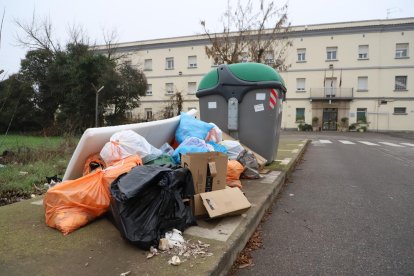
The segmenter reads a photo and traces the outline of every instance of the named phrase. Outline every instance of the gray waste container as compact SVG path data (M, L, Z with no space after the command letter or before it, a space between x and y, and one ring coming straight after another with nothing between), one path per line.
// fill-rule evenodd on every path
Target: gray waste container
M282 78L274 69L266 65L258 63L238 63L240 64L221 65L207 74L200 83L196 95L199 99L200 109L200 119L207 122L214 122L218 127L268 160L268 163L272 162L276 156L279 139L282 111L282 102L285 98L286 88Z

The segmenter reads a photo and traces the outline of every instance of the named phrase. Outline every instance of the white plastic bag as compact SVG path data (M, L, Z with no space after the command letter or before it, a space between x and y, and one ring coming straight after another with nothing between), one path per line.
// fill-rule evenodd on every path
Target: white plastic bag
M124 131L116 132L111 136L110 141L105 144L100 153L101 157L108 165L114 162L118 161L127 157L131 155L135 154L139 155L142 159L144 163L155 159L163 153L151 145L145 138L131 130L126 130Z
M174 152L174 150L168 143L164 143L159 149L165 154L170 155L168 156L172 156Z
M177 247L182 248L185 242L184 239L182 235L182 232L174 228L172 231L169 231L165 233L165 237L168 241L169 246L170 248Z
M228 140L224 140L218 144L222 145L227 148L227 154L229 158L229 160L236 160L238 156L244 149L239 142L240 141Z
M211 122L208 124L213 125L213 128L210 130L205 139L207 141L211 141L216 143L220 143L223 139L222 138L222 131L218 126Z

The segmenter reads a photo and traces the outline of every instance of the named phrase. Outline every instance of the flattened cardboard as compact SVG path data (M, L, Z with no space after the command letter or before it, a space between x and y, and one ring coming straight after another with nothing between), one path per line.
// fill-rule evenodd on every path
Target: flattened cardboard
M244 213L248 209L252 206L239 188L228 188L224 189L200 194L201 199L204 206L210 218L214 218L233 215ZM201 208L197 209L200 213Z
M181 166L189 168L192 174L194 184L195 192L196 194L201 193L223 189L226 187L226 182L227 166L228 158L225 154L217 152L209 152L207 153L189 153L181 156Z
M207 210L206 209L203 204L202 198L201 198L200 194L195 194L197 195L194 195L193 199L191 202L192 211L194 216L197 217L201 217L208 216Z

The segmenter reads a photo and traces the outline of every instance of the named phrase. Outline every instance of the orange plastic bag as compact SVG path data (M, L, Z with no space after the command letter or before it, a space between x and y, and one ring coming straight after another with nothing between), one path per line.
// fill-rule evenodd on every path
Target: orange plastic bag
M143 163L141 159L138 155L133 155L126 158L116 162L112 163L111 166L106 169L105 170L104 180L106 185L107 185L108 189L112 182L119 176L130 171L132 168L138 165L143 165Z
M230 187L237 187L241 189L242 187L240 179L240 176L243 172L245 168L244 167L241 163L236 160L229 160L227 166L226 184Z
M68 180L57 185L48 190L44 197L44 201L46 224L50 227L60 230L64 235L68 234L92 221L103 214L108 210L110 202L110 196L109 185L119 176L130 171L134 167L138 165L142 165L142 161L137 155L133 155L115 163L104 170L99 169L82 177L75 180Z
M98 168L105 169L106 167L106 165L102 158L101 158L99 153L95 153L95 154L90 155L87 159L85 163L83 171L83 175L89 174L90 173L94 171Z

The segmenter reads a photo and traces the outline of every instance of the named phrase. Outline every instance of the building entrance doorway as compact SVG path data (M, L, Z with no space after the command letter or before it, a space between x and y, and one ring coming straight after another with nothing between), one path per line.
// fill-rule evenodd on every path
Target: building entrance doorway
M336 108L324 108L323 111L323 116L322 129L325 130L337 130L337 121L338 109Z

